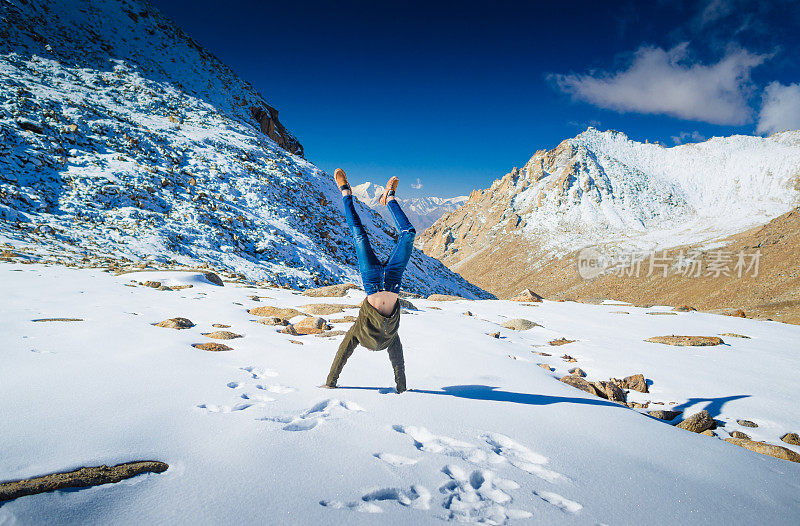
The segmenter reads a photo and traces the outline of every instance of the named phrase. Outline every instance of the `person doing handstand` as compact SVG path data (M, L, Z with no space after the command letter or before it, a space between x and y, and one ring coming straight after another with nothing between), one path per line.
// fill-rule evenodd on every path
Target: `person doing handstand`
M399 233L396 244L386 263L382 264L373 252L365 229L355 209L352 193L344 171L339 168L334 171L334 178L342 194L346 221L353 235L360 273L367 296L361 305L357 320L347 332L338 349L325 384L321 387L336 388L338 379L345 364L355 348L359 344L371 350L387 349L394 372L397 393L406 391L406 382L403 349L398 334L400 315L399 294L403 273L410 259L416 231L395 199L395 191L400 180L396 177L390 178L379 200L380 204L387 206L391 212Z

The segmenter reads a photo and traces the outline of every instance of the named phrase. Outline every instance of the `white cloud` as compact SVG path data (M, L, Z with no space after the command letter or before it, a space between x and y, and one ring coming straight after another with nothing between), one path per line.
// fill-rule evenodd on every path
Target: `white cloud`
M561 90L572 95L573 99L585 101L600 107L621 112L633 112L651 114L664 114L688 120L701 121L717 124L740 125L752 121L752 110L746 102L753 88L749 78L751 69L763 63L770 55L751 53L744 49L738 49L730 52L718 62L711 64L691 63L688 59L688 42L684 42L669 50L655 47L641 47L634 53L631 63L625 68L613 73L603 72L591 72L587 74L552 74L548 77Z
M701 12L699 16L699 23L701 27L725 17L732 13L734 10L734 2L730 0L710 0Z
M766 86L762 96L762 106L758 118L757 133L766 134L789 130L800 129L800 83L784 85L778 82L773 82Z
M416 183L416 184L411 183L411 187L418 190L423 188L423 186L420 180L420 178L417 178Z
M678 136L671 136L671 138L676 145L683 144L689 142L700 142L705 140L706 138L696 130L690 132L680 132Z

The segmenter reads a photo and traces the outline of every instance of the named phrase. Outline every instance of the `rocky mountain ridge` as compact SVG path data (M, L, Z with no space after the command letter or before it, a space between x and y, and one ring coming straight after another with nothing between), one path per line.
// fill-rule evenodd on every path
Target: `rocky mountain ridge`
M522 169L516 168L484 190L474 191L463 208L445 215L418 238L417 246L472 281L505 298L528 286L538 291L547 288L550 294L565 292L533 281L533 275L545 280L556 276L545 271L555 261L563 273L568 266L574 274L576 253L584 247L595 247L605 251L650 253L672 247L687 246L710 250L727 237L764 224L800 205L800 131L786 132L767 137L733 136L669 148L632 141L622 133L589 129L575 138L564 141L552 150L538 150Z
M4 0L0 5L1 28L0 59L0 241L13 248L34 247L39 253L56 252L73 261L147 261L164 265L208 266L257 280L294 287L359 280L352 241L346 227L338 192L330 176L302 158L302 145L277 121L277 112L251 87L146 2L93 0L79 4L50 1L32 2ZM488 296L436 261L415 250L404 278L404 288L421 294L446 293L471 297ZM377 252L388 255L394 244L394 229L364 206L360 210Z

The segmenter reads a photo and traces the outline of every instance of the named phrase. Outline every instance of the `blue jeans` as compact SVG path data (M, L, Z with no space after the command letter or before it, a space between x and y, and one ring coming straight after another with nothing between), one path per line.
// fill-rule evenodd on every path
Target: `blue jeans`
M399 233L396 245L386 263L382 264L375 255L372 249L365 229L355 209L352 195L343 196L345 217L354 237L359 269L365 291L369 295L381 291L399 293L403 274L411 255L416 231L400 207L396 200L389 201L387 205L392 214Z

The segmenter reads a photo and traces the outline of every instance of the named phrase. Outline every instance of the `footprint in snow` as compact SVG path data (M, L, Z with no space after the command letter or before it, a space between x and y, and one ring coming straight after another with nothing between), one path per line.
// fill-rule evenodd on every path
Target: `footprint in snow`
M431 504L432 496L429 490L423 486L419 485L412 485L408 490L394 487L382 488L370 491L362 496L360 501L349 502L345 503L338 501L320 501L320 505L334 509L349 509L355 511L367 513L381 513L385 510L376 504L376 502L394 502L404 507L425 510L429 509Z
M498 433L491 433L482 436L491 449L493 453L507 461L512 465L521 470L525 471L551 483L556 483L568 481L567 477L561 474L543 467L548 462L548 458L534 452L525 446L506 436Z
M579 512L583 507L582 505L574 501L568 499L556 493L544 491L534 491L535 496L536 495L546 502L561 509L566 512L574 514Z
M203 403L196 406L197 409L203 410L209 413L230 413L244 410L249 408L253 406L253 404L248 402L241 402L232 406L212 404Z
M286 386L278 384L268 385L259 384L255 386L257 389L266 391L271 393L280 394L285 394L290 393L296 391L295 387Z
M457 440L451 437L435 435L424 427L395 425L394 430L411 438L416 448L421 451L431 453L437 453L457 457L472 463L491 462L502 462L502 459L490 459L489 455L478 447L473 444Z
M246 366L239 369L247 373L254 379L262 379L268 377L274 377L278 376L278 372L271 369L266 369L258 368L254 366Z
M264 417L260 420L276 422L286 424L282 429L288 431L309 431L332 416L333 412L339 412L343 411L352 412L361 412L365 410L354 402L346 401L341 401L337 399L326 399L316 404L310 408L296 415L273 417Z
M239 397L243 399L261 404L275 401L275 399L266 395L258 393L255 394L243 393Z
M381 452L382 453L375 453L373 456L393 466L409 466L418 463L420 459L414 459L394 454Z
M447 511L449 520L456 520L460 522L475 522L493 524L504 524L510 519L523 519L532 517L531 513L524 510L509 507L513 500L509 492L521 488L516 482L498 477L496 473L490 470L478 469L469 473L456 466L447 465L441 470L451 479L440 488L440 492L446 496L443 502L443 508Z

